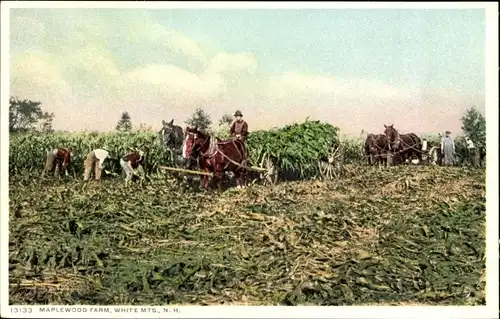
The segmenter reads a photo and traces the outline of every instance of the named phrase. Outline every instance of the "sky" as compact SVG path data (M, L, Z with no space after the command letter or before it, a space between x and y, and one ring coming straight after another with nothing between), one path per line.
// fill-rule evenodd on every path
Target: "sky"
M200 106L217 122L223 114L241 110L251 131L301 122L308 118L328 122L338 127L343 134L358 135L362 132L383 133L384 124L392 124L401 131L422 134L449 131L460 135L461 119L468 107L475 106L484 114L485 108L485 9L299 9L23 9L11 9L10 30L11 95L20 98L41 101L43 109L55 113L54 128L60 130L113 130L122 112L128 111L135 126L144 123L158 130L163 119L184 126L184 121Z

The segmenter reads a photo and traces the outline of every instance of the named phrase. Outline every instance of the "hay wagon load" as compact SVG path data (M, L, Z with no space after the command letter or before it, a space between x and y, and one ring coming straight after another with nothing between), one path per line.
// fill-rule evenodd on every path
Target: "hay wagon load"
M289 125L281 128L265 131L258 131L250 133L246 142L250 155L250 162L264 171L259 175L263 181L270 184L275 184L279 178L286 179L305 179L319 177L325 179L331 179L339 174L342 169L343 155L338 135L339 129L330 124L317 121L304 121L306 122Z

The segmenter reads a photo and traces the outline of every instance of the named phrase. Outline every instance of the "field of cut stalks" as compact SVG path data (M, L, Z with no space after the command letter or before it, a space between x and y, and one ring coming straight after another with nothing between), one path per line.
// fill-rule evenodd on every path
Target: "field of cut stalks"
M76 178L38 178L44 160L17 153L10 155L33 169L23 170L11 163L10 188L9 256L10 304L125 304L146 305L185 304L208 305L340 305L395 304L470 305L485 304L485 170L458 167L406 166L379 168L347 163L345 175L333 181L284 181L271 188L256 184L242 190L230 189L222 193L193 192L179 186L179 181L169 177L156 177L144 183L136 183L136 189L126 188L122 178L104 178L100 184L82 182L79 173ZM82 150L99 147L98 136ZM14 149L23 150L19 140Z

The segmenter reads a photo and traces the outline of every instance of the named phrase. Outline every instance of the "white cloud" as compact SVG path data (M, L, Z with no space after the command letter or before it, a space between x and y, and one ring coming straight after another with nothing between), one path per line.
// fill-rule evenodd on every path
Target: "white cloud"
M130 87L138 87L149 86L153 88L158 92L163 94L178 95L183 95L184 97L201 98L208 93L207 87L210 87L200 77L195 74L172 65L164 65L153 64L143 66L122 74L120 81L120 88L124 94Z
M208 64L205 73L209 74L216 73L231 75L238 73L244 73L250 75L255 75L257 68L257 61L255 57L251 54L247 53L236 53L220 52L214 56Z
M12 94L20 97L41 100L48 110L56 113L55 126L60 128L89 129L113 129L121 111L128 110L136 123L143 121L155 126L160 125L162 119L174 119L181 124L197 106L203 106L213 117L214 122L224 113L241 109L250 123L251 129L264 128L304 120L307 116L335 123L345 132L357 133L362 129L378 132L383 125L393 123L404 130L436 130L445 124L452 130L459 130L458 119L466 106L473 104L484 106L484 100L463 97L454 92L434 92L413 90L393 86L375 79L352 78L303 74L291 72L269 75L260 71L257 56L243 52L219 52L211 55L193 39L180 32L143 20L137 20L123 25L123 17L116 17L108 21L94 17L93 24L84 24L82 18L65 22L61 17L58 24L51 23L49 18L15 17L12 28L16 40L24 43L21 47L26 53L17 53L12 57L11 74ZM182 61L178 64L167 59L148 62L148 54L160 48L165 48L165 54L172 53ZM140 47L143 61L133 67L123 61L128 58L124 50ZM117 48L119 55L114 55L107 46L107 40L115 36L125 40L122 48ZM72 28L64 37L54 37L65 30L52 30L57 27Z
M116 63L109 51L104 51L98 48L87 46L75 52L67 57L66 63L71 66L90 73L98 77L106 77L113 81L120 73Z
M67 96L71 94L71 86L64 80L63 71L55 58L46 54L27 53L13 56L11 67L11 84L15 87L23 87L25 91L18 93L40 96L40 98L46 98L55 95Z
M154 23L144 23L140 29L140 33L136 30L131 30L130 38L135 39L147 39L149 43L162 46L174 53L190 58L202 63L206 62L206 56L196 41L186 36L181 32L167 28L161 25Z

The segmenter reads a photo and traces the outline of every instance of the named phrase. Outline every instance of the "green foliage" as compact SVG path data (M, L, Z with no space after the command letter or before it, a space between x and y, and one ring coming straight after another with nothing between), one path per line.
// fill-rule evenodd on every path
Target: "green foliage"
M103 180L99 186L77 180L45 181L22 176L11 177L9 188L9 236L9 299L12 304L86 304L109 305L124 304L147 305L187 304L198 305L217 304L342 306L374 304L485 305L485 170L474 169L422 166L413 167L401 166L380 170L365 166L351 166L350 173L332 182L282 183L273 188L255 185L241 192L227 192L222 194L185 192L164 176L132 190L119 181Z
M129 132L131 131L133 126L132 125L131 118L128 112L123 112L119 121L116 127L116 130L120 132Z
M20 132L38 131L43 132L52 132L52 122L54 117L54 113L44 112L41 107L42 102L27 100L20 100L17 98L11 97L9 103L9 132L13 133Z
M157 133L148 131L142 132L136 132L82 133L27 134L12 134L10 138L9 171L13 174L24 171L40 172L43 166L46 152L50 149L57 147L72 147L73 155L72 166L76 172L82 172L84 158L91 150L104 146L114 154L123 155L130 147L137 148L149 148L148 158L151 171L159 165L169 165L166 161L167 155L159 143ZM328 124L316 122L307 122L300 124L293 124L277 130L252 132L247 139L247 143L253 165L260 165L261 160L268 155L275 159L281 171L295 172L302 177L312 177L316 175L318 161L327 159L333 149L339 145L338 128ZM227 138L228 126L221 126L216 134L221 139ZM358 150L353 141L351 148ZM350 153L359 158L359 154L354 152Z
M212 128L211 133L221 140L225 140L230 138L229 132L230 127L228 124L224 123L219 123L219 125L213 129Z
M221 118L218 123L220 126L225 125L230 125L232 123L233 119L233 117L229 114L225 113Z
M289 125L276 130L251 132L248 137L247 142L251 155L253 161L257 164L267 155L274 159L277 163L281 171L295 172L302 177L310 176L316 173L318 161L326 159L339 144L338 133L339 129L327 123L321 123L317 121L306 121L305 123Z
M344 151L344 162L347 164L357 164L366 162L364 151L364 143L365 141L363 137L351 138L343 137L341 141Z
M130 148L139 148L147 151L148 170L153 170L162 163L165 163L165 159L167 155L159 143L157 134L154 132L129 132L89 133L62 133L57 132L52 134L10 134L9 170L10 174L16 174L22 172L34 172L41 173L44 163L47 151L56 147L71 147L73 152L72 163L72 168L78 175L83 174L83 163L87 154L94 149L104 147L117 156L122 156L126 154Z
M486 122L485 117L474 107L470 107L467 111L465 116L461 118L462 124L462 129L467 136L479 147L486 147Z
M185 122L188 126L192 127L196 127L201 131L207 131L211 125L212 121L209 114L205 112L203 108L197 108L191 117L187 120Z

